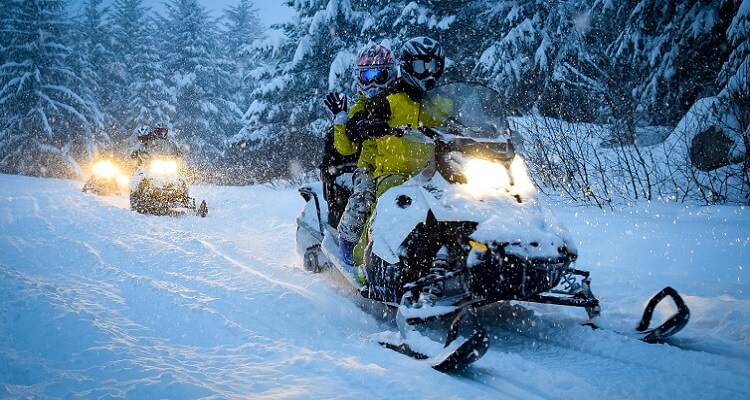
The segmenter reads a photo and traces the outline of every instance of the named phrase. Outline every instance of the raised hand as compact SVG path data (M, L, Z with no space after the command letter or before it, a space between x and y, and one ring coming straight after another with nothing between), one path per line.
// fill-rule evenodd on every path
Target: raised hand
M329 92L323 101L325 105L330 111L334 117L339 113L343 111L345 112L348 111L347 97L336 92Z

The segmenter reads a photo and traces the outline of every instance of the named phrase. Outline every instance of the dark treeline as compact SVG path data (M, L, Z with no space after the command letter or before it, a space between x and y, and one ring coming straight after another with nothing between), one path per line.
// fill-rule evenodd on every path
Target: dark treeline
M355 94L350 66L357 51L371 40L398 49L406 39L423 34L443 42L449 61L444 81L475 81L499 90L513 114L546 116L570 122L587 122L617 127L605 143L614 146L638 146L638 128L650 126L677 127L686 116L717 112L733 133L724 133L732 143L744 144L744 151L732 151L723 165L744 162L747 151L750 8L749 0L689 1L637 0L517 0L513 1L451 0L390 1L382 0L286 0L296 13L292 21L276 28L285 32L283 38L268 37L252 1L242 0L215 19L195 0L166 0L166 11L160 15L144 7L141 0L116 0L105 6L101 0L86 0L78 8L63 0L3 0L0 25L0 171L45 176L79 177L81 166L102 152L124 154L132 143L132 130L140 124L167 123L177 134L177 140L189 149L189 159L203 181L240 184L288 178L313 169L320 158L323 134L330 121L320 100L329 89ZM696 103L706 98L715 99L709 111L695 110Z

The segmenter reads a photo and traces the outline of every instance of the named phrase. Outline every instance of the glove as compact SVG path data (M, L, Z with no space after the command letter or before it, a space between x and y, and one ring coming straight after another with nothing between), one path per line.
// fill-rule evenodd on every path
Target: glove
M350 140L356 143L361 143L365 140L390 135L396 135L398 130L391 128L387 122L379 119L359 118L355 118L347 124L345 131Z
M348 110L347 97L340 94L336 92L329 92L323 101L325 105L330 111L334 117L341 112L347 112Z

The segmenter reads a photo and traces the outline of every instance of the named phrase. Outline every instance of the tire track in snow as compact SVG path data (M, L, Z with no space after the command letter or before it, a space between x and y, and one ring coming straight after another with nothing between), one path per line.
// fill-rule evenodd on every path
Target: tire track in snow
M669 345L649 344L606 330L594 331L563 318L552 316L538 316L531 310L515 305L510 312L502 307L494 310L486 310L482 317L491 339L490 349L483 359L478 361L477 365L492 363L503 365L501 360L511 356L519 357L526 369L559 371L553 375L565 377L578 385L585 383L594 394L577 398L609 398L622 397L624 393L630 398L674 399L741 398L750 391L750 383L745 378L742 387L729 387L722 384L727 374L736 376L733 382L743 382L743 377L750 373L749 363L732 358L685 350ZM640 382L636 386L621 379L622 375L637 377ZM708 382L697 391L696 387L682 383L698 380ZM693 366L700 364L705 367L697 371ZM661 393L663 397L653 397L655 393ZM604 387L601 382L612 382ZM651 392L648 388L659 389Z
M253 268L246 264L220 251L212 244L204 240L196 239L202 245L213 254L239 269L262 279L265 281L277 286L290 290L309 300L314 300L317 296L311 291L303 287L286 282L278 279L257 269Z

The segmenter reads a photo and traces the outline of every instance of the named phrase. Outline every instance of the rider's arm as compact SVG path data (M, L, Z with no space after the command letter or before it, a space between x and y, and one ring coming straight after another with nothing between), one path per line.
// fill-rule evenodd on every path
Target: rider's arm
M352 116L346 126L346 135L353 142L360 143L370 138L384 136L392 133L388 121L391 115L391 110L390 105L387 99L387 94L384 92L366 102L361 112Z
M359 148L358 143L352 141L346 134L346 123L334 123L334 148L342 155L347 156L356 154ZM350 119L362 110L363 107L366 100L364 97L360 97L348 110L348 114Z

